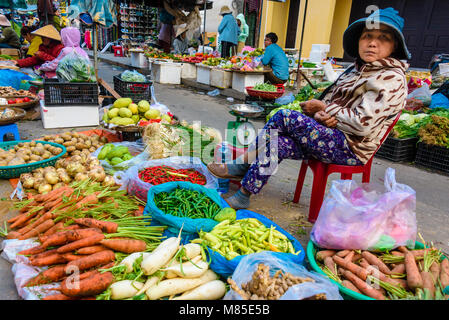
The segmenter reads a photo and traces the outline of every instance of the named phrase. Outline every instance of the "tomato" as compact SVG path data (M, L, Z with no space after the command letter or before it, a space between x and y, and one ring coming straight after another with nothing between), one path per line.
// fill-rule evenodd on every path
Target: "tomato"
M25 102L29 102L32 100L28 97L26 97L22 100Z
M21 98L17 98L15 101L15 103L18 103L16 104L21 103L22 103L25 101Z
M15 104L16 103L15 100L8 100L8 104Z

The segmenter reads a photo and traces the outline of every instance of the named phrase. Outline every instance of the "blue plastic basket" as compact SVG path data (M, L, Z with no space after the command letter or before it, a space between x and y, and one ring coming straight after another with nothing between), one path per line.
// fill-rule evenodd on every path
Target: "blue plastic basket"
M28 173L38 168L43 167L51 166L55 165L56 161L61 157L67 152L65 146L59 144L46 141L38 141L37 139L36 143L48 144L57 147L61 148L63 151L59 154L51 158L32 163L13 166L0 166L0 179L5 179L18 178L23 173ZM14 146L20 143L30 142L33 140L21 140L19 141L12 141L4 142L0 143L0 148L7 150L14 148Z

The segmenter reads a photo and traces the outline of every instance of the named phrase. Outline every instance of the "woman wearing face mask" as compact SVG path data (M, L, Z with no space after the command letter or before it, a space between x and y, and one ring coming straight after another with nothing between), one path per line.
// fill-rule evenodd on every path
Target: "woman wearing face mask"
M228 164L208 164L208 170L218 178L242 180L240 191L225 200L235 209L247 209L250 204L250 196L260 192L274 170L283 159L305 160L313 158L325 163L331 163L343 165L362 165L368 162L380 145L380 141L398 114L405 106L407 94L406 71L409 65L403 61L411 58L402 33L404 21L393 8L377 10L370 17L358 20L347 28L343 37L343 44L345 52L356 59L355 63L330 87L324 91L319 100L310 100L301 104L303 113L291 110L279 110L265 125L265 133L260 134L245 154ZM275 131L277 132L277 150L271 150L270 143ZM379 21L373 26L369 21Z

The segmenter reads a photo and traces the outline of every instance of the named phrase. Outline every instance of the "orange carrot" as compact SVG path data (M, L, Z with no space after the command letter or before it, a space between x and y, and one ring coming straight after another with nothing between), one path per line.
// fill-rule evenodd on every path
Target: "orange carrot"
M53 219L53 215L49 212L44 213L41 217L31 224L17 231L23 235L27 234L38 226L42 224L44 222ZM54 225L53 223L52 227Z
M405 288L407 288L407 284L405 280L399 279L393 279L388 277L375 266L369 264L369 262L363 258L362 258L360 262L360 265L367 270L370 274L371 275L380 280L391 284L397 287L401 286Z
M33 229L28 232L20 237L19 236L19 240L23 240L31 238L36 236L46 231L50 228L55 225L54 221L51 219L49 219L40 224Z
M386 264L373 254L367 251L363 251L362 254L362 256L366 259L368 263L377 267L383 273L389 275L387 274L391 274L391 271Z
M435 286L434 282L432 278L432 274L430 272L426 271L421 271L420 275L421 275L423 285L422 287L423 289L427 289L432 300L434 298L435 292Z
M98 243L104 239L104 234L98 233L91 236L75 241L69 243L65 245L58 248L57 251L59 253L64 253L76 250L77 249L94 245Z
M79 259L83 257L82 255L77 255L70 253L62 253L61 255L69 262Z
M330 258L329 256L324 258L324 263L331 272L336 275L337 273L337 269L334 261L331 256Z
M339 251L335 254L339 257L344 258L351 250L342 250L340 251Z
M17 254L24 255L32 255L41 253L45 251L46 249L46 247L41 246L43 245L40 245L33 247L29 249L23 250L17 253Z
M324 258L328 257L332 257L336 252L335 250L322 250L316 253L316 259L319 261L324 261Z
M19 213L24 213L28 211L28 210L34 206L37 206L38 204L39 203L35 200L32 201L28 204L23 207L19 210Z
M385 300L385 296L378 290L372 287L367 283L348 270L343 270L343 275L347 280L351 281L353 285L359 289L359 291L368 296L378 300Z
M362 267L355 264L350 261L347 261L340 257L336 255L334 257L333 255L333 260L340 266L350 271L363 280L366 281L367 277L370 274L367 270Z
M10 231L7 235L7 239L17 239L22 235L19 232L15 231Z
M92 246L84 247L77 250L76 253L78 254L82 254L84 255L89 254L89 255L94 253L106 250L108 250L109 249L102 245L94 245Z
M51 228L44 233L43 236L48 236L57 232L58 231L63 229L64 227L64 223L61 221L57 223Z
M64 186L57 189L55 189L45 194L44 194L40 197L35 197L35 200L41 202L50 202L55 200L63 194L64 192L65 191L71 187L67 186Z
M144 251L147 249L147 245L146 245L145 241L141 240L124 238L111 238L109 239L105 239L100 242L102 245L115 251L123 252L124 253L130 253Z
M97 196L102 192L98 191L87 196L76 204L74 208L79 209L84 206L89 204L94 204L98 203L99 200Z
M19 214L7 220L7 223L11 223L10 224L14 222L21 217L23 213L21 214Z
M49 295L41 299L42 300L79 300L79 299L75 297L71 297L61 293L57 294Z
M35 211L31 213L25 213L20 216L15 222L10 225L10 228L13 229L20 227L33 218L39 214L42 214L43 210L38 210L40 211Z
M99 265L104 264L111 262L115 260L115 255L113 251L111 250L107 250L99 252L86 256L76 260L72 261L67 264L67 268L77 267L80 271L83 271Z
M41 285L59 281L60 280L66 276L65 269L65 265L58 265L41 272L36 276L27 281L23 286L26 287Z
M103 272L105 273L95 274L85 279L79 281L77 286L72 285L69 281L63 281L61 284L61 293L71 297L79 297L94 296L99 294L106 290L115 280L113 274L110 272Z
M402 264L398 264L391 270L391 274L405 274L405 264L401 263Z
M343 280L341 284L345 287L351 290L360 294L362 294L362 292L348 280Z
M354 263L362 258L362 255L360 254L355 253L351 260L353 263L354 261Z
M415 258L411 252L407 252L405 255L405 263L404 261L407 278L407 283L409 287L410 288L414 290L418 288L422 288L423 286L423 280L419 271L416 263Z
M352 263L353 256L354 258L355 252L354 251L351 251L343 258L347 261L351 261Z
M48 238L42 245L45 247L63 245L69 242L78 240L96 234L101 233L101 230L93 228L89 228L87 229L80 229L64 231L58 232L48 237Z
M108 221L104 221L96 219L90 218L80 218L78 219L74 219L75 223L89 227L94 228L98 228L107 233L116 233L118 228L118 224L114 222Z
M30 264L34 266L46 266L64 263L68 262L67 261L62 255L55 253L48 256L40 258L38 258L30 260Z
M442 287L443 288L447 288L445 287L449 286L449 260L444 258L440 264L440 274L439 276Z
M48 250L43 252L34 254L29 257L30 260L38 258L40 258L44 257L57 253L56 250L57 250L56 248L54 249Z

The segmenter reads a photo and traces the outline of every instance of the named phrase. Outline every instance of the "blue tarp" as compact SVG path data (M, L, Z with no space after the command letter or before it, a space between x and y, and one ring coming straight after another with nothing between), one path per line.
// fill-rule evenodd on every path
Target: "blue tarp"
M1 87L6 86L6 87L10 86L17 90L21 90L21 84L22 80L31 80L32 78L26 74L16 71L9 69L0 69L0 85Z

